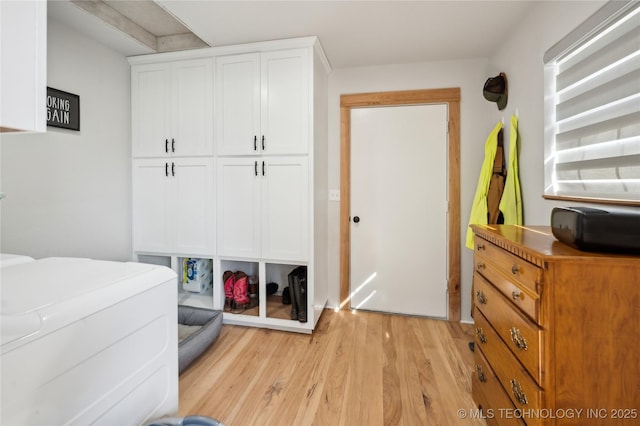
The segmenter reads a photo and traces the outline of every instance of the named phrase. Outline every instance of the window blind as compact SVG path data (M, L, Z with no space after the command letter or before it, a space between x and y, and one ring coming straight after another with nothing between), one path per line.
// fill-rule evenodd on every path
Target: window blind
M565 198L640 202L640 1L613 2L618 9L613 13L605 6L599 13L608 15L591 23L593 27L579 38L574 32L567 39L574 41L559 52L557 45L545 55L545 116L546 122L545 195Z

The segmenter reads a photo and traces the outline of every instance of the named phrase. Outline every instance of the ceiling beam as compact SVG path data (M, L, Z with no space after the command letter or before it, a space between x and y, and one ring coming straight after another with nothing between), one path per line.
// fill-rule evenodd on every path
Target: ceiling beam
M157 37L157 52L164 52L185 50L210 47L209 45L203 41L193 33L188 33L184 34L180 34Z
M158 51L158 41L156 36L149 32L127 17L118 12L100 0L72 0L73 4L94 15L113 27L135 39L155 51Z

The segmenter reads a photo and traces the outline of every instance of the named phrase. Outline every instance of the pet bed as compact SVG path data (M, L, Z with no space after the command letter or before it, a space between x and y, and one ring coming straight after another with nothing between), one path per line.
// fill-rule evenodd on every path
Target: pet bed
M218 310L212 310L182 305L178 305L178 329L179 351L179 373L183 372L189 365L209 347L213 344L219 335L222 324L222 312Z

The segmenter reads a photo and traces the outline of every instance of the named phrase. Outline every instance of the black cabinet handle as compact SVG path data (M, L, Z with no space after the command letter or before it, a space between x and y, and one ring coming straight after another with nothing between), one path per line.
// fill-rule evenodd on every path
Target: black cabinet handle
M257 151L257 135L254 135L254 151Z
M353 220L355 224L356 223L359 223L360 219L359 216L354 216Z
M165 176L168 177L168 163L165 163Z
M255 176L258 176L258 164L257 159L254 163L254 172Z
M172 162L171 170L172 176L175 176L175 164L176 163Z
M168 153L168 139L165 139L165 152Z
M173 137L172 140L172 152L175 152L175 141Z
M266 149L265 148L265 136L263 135L262 134L261 145L262 150Z
M265 161L262 161L262 176L265 176Z

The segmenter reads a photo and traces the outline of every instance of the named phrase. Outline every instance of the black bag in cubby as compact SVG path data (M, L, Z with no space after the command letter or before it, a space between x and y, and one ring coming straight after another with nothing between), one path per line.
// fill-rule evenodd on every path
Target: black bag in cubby
M295 268L292 272L288 274L289 288L291 295L291 303L292 307L291 312L291 318L294 320L298 320L302 323L307 322L307 266L300 266Z

